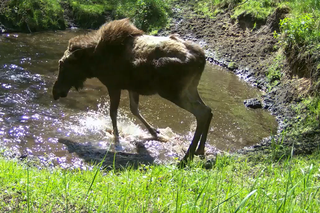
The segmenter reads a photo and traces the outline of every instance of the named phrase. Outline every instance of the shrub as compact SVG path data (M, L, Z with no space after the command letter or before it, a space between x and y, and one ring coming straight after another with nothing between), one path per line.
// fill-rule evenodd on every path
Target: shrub
M165 27L168 21L168 17L170 12L170 8L169 6L170 0L123 0L118 3L116 11L116 18L120 18L127 17L131 18L136 26L141 29L145 31L150 31L164 27Z
M284 19L280 21L280 26L282 31L285 35L284 40L285 44L290 46L296 44L300 46L303 45L315 43L320 41L319 21L318 20L319 17L315 17L315 15L310 13L307 13L302 15L285 18Z
M68 0L68 3L72 9L73 16L77 25L83 28L97 28L106 21L106 15L105 15L108 11L112 11L115 7L115 1L113 0Z
M5 6L5 8L2 13L2 14L10 24L14 28L18 27L25 31L36 31L50 28L55 29L60 29L65 27L63 16L63 11L59 3L59 0L9 0Z

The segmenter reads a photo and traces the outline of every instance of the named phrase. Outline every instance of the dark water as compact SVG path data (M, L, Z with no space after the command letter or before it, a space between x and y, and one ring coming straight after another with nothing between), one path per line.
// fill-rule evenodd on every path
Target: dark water
M57 61L62 55L66 48L68 39L80 33L75 31L65 31L63 32L53 32L29 34L20 34L0 35L0 146L13 148L25 155L36 155L51 156L61 163L79 163L78 156L87 161L95 158L93 153L87 150L95 149L96 153L112 148L112 136L108 130L112 130L111 123L108 113L108 97L106 89L95 79L86 82L85 89L79 92L72 90L67 98L56 101L52 100L51 89L57 74ZM243 104L244 99L258 97L259 91L247 85L231 73L218 66L207 65L199 87L200 93L204 100L213 110L213 117L208 137L208 152L214 152L218 149L225 150L235 150L259 142L262 138L270 135L272 131L276 131L277 125L274 118L265 111L247 109ZM189 144L195 128L195 121L192 115L167 101L156 96L148 97L141 97L141 112L149 122L160 129L161 133L171 140L166 143L154 141L144 141L144 145L140 144L141 140L150 136L129 111L127 93L123 91L121 107L119 114L119 127L121 134L122 151L128 155L142 152L147 153L156 161L180 157ZM89 158L85 157L86 153L91 154Z

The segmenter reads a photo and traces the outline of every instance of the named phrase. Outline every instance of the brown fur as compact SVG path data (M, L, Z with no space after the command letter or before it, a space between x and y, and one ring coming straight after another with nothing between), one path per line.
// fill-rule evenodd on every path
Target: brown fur
M128 18L124 18L126 19L117 20L107 23L101 26L97 33L99 37L99 41L96 47L95 51L99 52L100 47L101 49L110 45L123 45L125 44L127 39L142 35L144 34L144 32L133 25Z
M118 142L119 133L118 133L116 116L121 90L128 90L130 95L130 109L147 128L152 135L157 138L158 134L152 126L146 122L140 114L138 109L139 95L148 95L157 94L190 112L197 118L197 128L192 142L183 160L183 162L193 158L194 153L203 154L207 134L212 115L211 109L204 104L199 95L197 89L206 62L204 51L196 44L183 40L177 35L171 35L168 37L161 37L146 35L140 30L130 23L129 19L123 19L104 24L96 31L70 39L68 47L60 61L59 66L59 75L53 89L53 95L55 100L61 97L66 97L71 87L81 88L84 81L88 78L96 77L108 88L110 99L110 114L114 130L115 141ZM195 150L200 140L200 144L196 152Z
M80 35L70 39L69 41L68 48L69 51L72 52L79 49L86 49L91 47L96 46L99 40L100 34L99 36L98 31L93 31L84 35Z

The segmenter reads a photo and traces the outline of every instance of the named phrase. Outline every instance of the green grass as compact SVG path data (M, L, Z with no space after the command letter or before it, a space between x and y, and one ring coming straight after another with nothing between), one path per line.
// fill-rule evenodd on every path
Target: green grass
M305 98L304 98L301 103L300 103L295 107L295 111L296 111L298 115L297 122L293 124L293 129L292 133L295 134L300 135L306 133L312 133L313 131L317 131L313 134L317 134L316 132L320 133L319 132L320 124L320 98L317 96L314 97L310 96Z
M320 177L319 152L310 156L290 158L275 163L271 159L256 163L248 162L245 157L219 156L216 160L211 170L206 170L197 165L193 165L183 170L170 165L154 166L142 166L136 170L128 168L122 171L100 171L97 167L92 171L54 169L54 170L45 169L39 170L16 161L6 161L0 157L0 212L10 211L15 212L269 212L320 212L319 198Z
M242 14L249 14L253 17L258 20L265 20L275 9L277 5L277 1L271 0L245 0L247 1L242 1L235 9L235 11L233 17L235 17L235 18Z
M284 62L285 58L282 52L278 52L276 56L271 64L267 70L267 71L266 75L268 84L268 88L267 90L269 91L275 86L278 84L284 74L282 71L283 65L284 67Z

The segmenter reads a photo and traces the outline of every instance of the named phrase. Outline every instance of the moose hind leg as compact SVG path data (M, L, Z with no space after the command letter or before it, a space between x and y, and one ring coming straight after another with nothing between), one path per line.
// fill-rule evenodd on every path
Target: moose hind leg
M210 113L208 113L206 122L204 128L204 130L201 137L199 146L195 153L195 155L204 155L205 153L205 144L211 121L213 115L210 108L208 107L210 109ZM198 99L201 100L201 103L206 106L204 102L202 100L199 94L197 89L195 87L192 91L194 92L193 96L197 96Z
M204 155L205 153L205 143L207 138L208 130L209 132L210 123L213 115L210 111L209 117L208 115L207 121L205 125L204 130L201 137L199 146L195 153L195 155Z
M146 121L140 113L138 108L139 104L139 94L135 92L129 91L130 105L130 109L133 115L135 115L145 126L148 130L151 135L156 138L158 138L158 134L159 132Z
M185 155L180 164L180 166L184 166L187 161L193 159L194 155L200 139L205 134L203 133L207 133L205 129L207 125L208 121L208 119L211 115L211 109L205 105L198 94L197 90L194 86L193 88L187 89L182 92L181 92L179 96L174 98L173 97L172 95L166 95L169 93L159 93L162 97L167 99L174 103L180 107L188 111L194 115L196 117L197 125L192 141Z
M114 140L115 144L119 144L119 133L117 125L117 112L119 105L120 100L121 90L110 90L109 88L110 104L110 115L112 123L113 129Z

